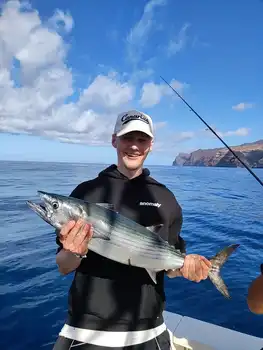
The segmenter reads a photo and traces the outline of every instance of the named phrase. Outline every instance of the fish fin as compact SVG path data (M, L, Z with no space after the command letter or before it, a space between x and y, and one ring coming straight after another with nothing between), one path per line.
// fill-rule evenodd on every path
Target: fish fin
M157 233L162 229L163 225L164 224L158 224L156 225L148 226L146 227L148 230L152 232Z
M147 269L146 270L147 272L155 284L157 284L156 275L156 271L151 270Z
M96 239L109 240L111 239L107 236L100 233L98 233L95 231L94 230L92 237L92 238Z
M109 232L107 224L101 220L94 226L92 238L97 239L110 240L110 232Z
M228 289L223 280L220 274L220 270L229 257L239 246L239 244L234 244L225 248L219 252L213 257L209 260L212 264L211 270L210 271L208 275L212 283L213 283L220 293L222 293L225 298L229 299L231 298Z
M100 206L106 209L114 210L114 205L109 203L96 203L96 205Z

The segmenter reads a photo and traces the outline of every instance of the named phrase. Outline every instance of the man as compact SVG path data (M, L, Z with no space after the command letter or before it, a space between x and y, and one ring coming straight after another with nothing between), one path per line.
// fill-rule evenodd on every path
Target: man
M251 312L258 315L262 315L263 313L263 264L261 264L260 267L261 272L251 283L248 289L247 302L248 307Z
M157 285L153 282L145 269L118 263L103 257L88 250L88 243L92 235L92 227L87 223L79 221L76 223L70 222L61 229L57 239L59 246L56 262L61 273L66 274L75 271L74 279L69 292L69 302L68 317L65 324L55 345L54 350L63 350L77 347L84 350L115 350L120 349L138 350L171 349L169 334L166 329L162 315L165 303L164 284L164 272L157 273ZM95 179L81 183L72 191L71 196L97 203L112 203L116 211L146 227L163 224L159 234L178 249L185 254L185 241L179 236L182 224L182 210L173 194L162 184L151 178L148 169L143 169L143 164L153 146L153 124L151 118L144 113L134 110L118 115L111 143L117 152L117 165L112 165L101 172ZM203 257L195 255L186 255L183 268L179 271L170 271L166 272L169 277L183 276L188 279L197 282L207 278L211 263Z

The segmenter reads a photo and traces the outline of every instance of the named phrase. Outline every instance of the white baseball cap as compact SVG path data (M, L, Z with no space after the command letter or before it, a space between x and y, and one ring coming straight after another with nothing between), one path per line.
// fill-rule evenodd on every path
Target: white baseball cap
M148 135L153 138L153 124L152 120L150 116L144 113L137 110L128 110L130 111L120 113L117 118L114 130L114 134L118 135L116 136L121 136L127 133L134 131L139 131L144 133Z

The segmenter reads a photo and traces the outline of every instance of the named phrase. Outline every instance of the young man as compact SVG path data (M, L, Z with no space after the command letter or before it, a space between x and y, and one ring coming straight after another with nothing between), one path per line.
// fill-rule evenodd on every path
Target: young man
M164 279L165 272L170 277L183 276L188 279L197 282L207 278L211 263L203 257L196 255L186 255L183 268L179 271L159 272L156 285L144 269L118 263L103 257L88 250L88 243L92 235L92 228L87 222L70 222L63 227L58 235L57 242L59 246L56 260L60 273L65 274L75 271L74 279L69 292L69 302L68 317L65 324L55 345L54 350L64 350L74 348L86 350L120 350L124 349L133 350L166 350L171 349L169 334L165 326L162 314L165 306ZM136 110L132 110L118 115L111 143L117 152L117 165L112 165L104 170L94 179L82 183L73 190L71 196L83 199L96 203L112 203L116 211L146 227L156 225L163 224L159 234L183 253L185 253L185 241L179 236L182 224L182 210L172 192L163 185L152 178L148 170L143 168L143 164L153 146L153 123L149 116Z

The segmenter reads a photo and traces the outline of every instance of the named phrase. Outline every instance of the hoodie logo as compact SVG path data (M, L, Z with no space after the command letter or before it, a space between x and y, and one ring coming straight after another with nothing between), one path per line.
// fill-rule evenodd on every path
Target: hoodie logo
M158 208L162 205L160 203L146 202L140 202L139 205L142 206L151 206L158 207Z

